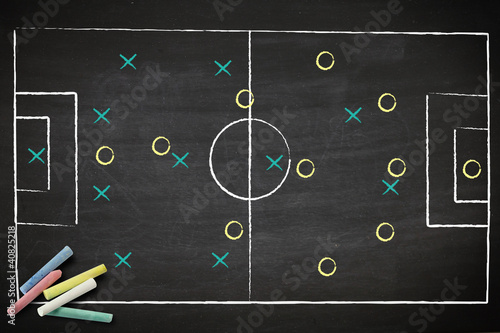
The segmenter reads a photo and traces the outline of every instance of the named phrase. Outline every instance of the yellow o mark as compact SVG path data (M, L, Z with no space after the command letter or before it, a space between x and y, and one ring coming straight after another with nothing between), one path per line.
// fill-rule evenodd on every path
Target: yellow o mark
M242 89L244 90L240 90L236 96L236 104L241 108L246 109L250 107L254 102L254 96L251 91L250 91L246 89ZM239 97L242 92L248 92L251 96L251 100L250 104L246 105L242 105L239 101Z
M319 263L318 266L318 270L320 274L327 277L333 275L336 271L337 268L336 263L334 260L328 257L324 257ZM332 272L330 273L326 273L322 270L321 266L324 261L327 261L325 260L329 260L333 262L334 264L334 268Z
M378 226L376 231L376 235L378 239L384 242L388 242L389 241L393 238L395 233L392 225L386 222L383 222ZM380 227L387 225L391 227L392 231L392 233L390 237L388 238L382 238L379 233Z
M162 136L158 136L153 142L152 145L152 149L154 153L160 156L166 155L169 152L170 148L170 143L168 139ZM164 139L163 140L167 141L168 145L168 147L166 151L162 153L158 152L155 147L156 142L160 139Z
M400 176L404 175L404 174L406 170L406 165L404 161L402 159L398 158L393 158L389 163L387 169L390 175L396 178L400 177ZM403 171L399 174L394 174L391 170L391 166L394 161L401 161L399 162L403 163Z
M397 104L396 99L392 94L388 93L385 93L381 95L378 101L378 107L379 107L381 111L386 112L390 112L394 110ZM394 104L392 108L388 109L383 108L381 104L382 98L386 96L391 96L394 100Z
M301 177L303 178L307 178L311 177L314 173L315 172L315 168L314 164L311 160L307 159L302 159L297 165L296 170L297 174ZM311 164L313 168L310 174L306 175L302 174L300 171L300 166L303 162L307 162L311 163Z
M109 147L107 146L103 146L99 148L96 153L96 160L102 165L108 165L112 163L114 159L114 151ZM112 155L111 159L107 162L104 162L100 160L99 155L101 150L104 150L102 149L107 149L111 151Z
M243 227L239 222L235 221L231 221L226 225L225 230L225 234L228 238L232 240L236 240L240 238L242 236L243 232ZM231 224L238 224L240 226L241 230L240 234L238 236L234 237L230 236L228 232L228 229Z
M319 53L316 59L316 64L320 69L325 71L331 69L333 66L335 62L334 56L329 52L325 51ZM332 62L330 66L328 67L324 67L320 65L319 61L320 57L324 54L327 54L331 56L332 58Z
M474 179L478 177L480 175L481 171L481 166L479 162L475 160L471 159L466 162L463 167L463 173L466 177L470 179ZM466 170L467 165L472 162L473 162L477 164L479 168L478 172L474 175L472 176L467 173Z

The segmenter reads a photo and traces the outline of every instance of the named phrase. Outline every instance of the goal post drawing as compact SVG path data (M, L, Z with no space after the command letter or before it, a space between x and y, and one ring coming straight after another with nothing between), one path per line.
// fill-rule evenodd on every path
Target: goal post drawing
M489 174L489 170L487 169L488 163L488 156L482 156L481 163L474 159L470 159L459 164L456 161L461 159L458 157L461 156L460 151L457 150L457 144L459 140L465 140L483 143L487 147L487 142L488 128L481 128L462 127L454 129L454 199L455 203L487 204L489 201L481 198L463 198L458 195L458 179L468 179L472 180L478 178L481 174L485 173ZM470 169L469 164L473 167L475 166L477 171L471 175L466 169ZM490 188L489 180L486 180L486 188L485 195Z
M17 116L16 118L17 128L25 121L29 120L33 121L44 121L46 129L45 133L46 135L46 162L41 161L44 163L47 170L47 184L46 188L41 189L27 188L18 188L17 191L23 192L43 192L50 191L51 182L50 161L51 156L50 153L50 117L46 116ZM38 154L42 152L36 153L32 152L33 160L39 158Z

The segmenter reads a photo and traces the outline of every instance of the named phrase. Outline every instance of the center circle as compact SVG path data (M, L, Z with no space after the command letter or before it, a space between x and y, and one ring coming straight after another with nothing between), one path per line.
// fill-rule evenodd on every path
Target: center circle
M209 160L209 166L212 177L218 186L229 195L237 199L247 201L254 201L262 199L271 195L277 191L283 184L289 173L291 165L290 148L283 134L273 125L261 119L250 118L242 118L231 123L224 127L217 135L213 141L210 149ZM224 134L230 137L229 129L236 133L241 133L241 131L234 131L237 126L241 127L243 125L248 130L248 134L245 139L245 163L247 167L246 172L243 176L248 180L248 195L237 194L227 188L218 178L214 169L214 151L218 142L220 137ZM279 184L270 190L266 190L264 194L256 196L252 192L252 184L260 190L261 186L266 186L279 178ZM268 140L264 134L280 139L280 144L284 144L281 150L271 149L267 149L266 144ZM255 177L261 179L264 174L265 175L264 182L255 182ZM252 173L255 176L252 183ZM255 127L261 127L260 131ZM273 135L277 133L280 135ZM226 141L226 139L220 141Z

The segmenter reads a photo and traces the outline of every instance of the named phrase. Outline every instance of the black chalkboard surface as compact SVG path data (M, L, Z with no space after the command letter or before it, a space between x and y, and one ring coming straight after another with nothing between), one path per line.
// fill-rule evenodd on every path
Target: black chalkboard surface
M77 332L196 331L250 332L265 331L479 331L499 329L491 314L498 308L495 260L498 236L495 227L495 122L494 41L488 28L456 31L451 18L446 29L407 25L399 20L424 15L420 7L398 2L340 5L343 10L355 17L359 8L370 14L356 24L329 25L321 11L335 13L335 6L320 2L306 10L309 18L320 15L318 23L289 22L282 17L279 25L260 15L253 21L245 10L257 10L257 5L239 1L216 1L205 4L213 23L184 18L186 24L161 23L157 15L146 20L145 13L168 4L137 4L137 23L123 3L107 8L43 0L32 21L54 16L54 23L35 29L6 27L5 66L11 71L2 110L2 128L6 128L3 171L9 190L1 193L9 215L4 228L8 251L4 257L9 302L23 296L18 288L65 246L70 246L74 255L59 267L63 273L61 281L104 263L109 272L96 278L97 287L66 306L114 314L110 324L36 315L36 309L46 301L42 296L5 324L9 331ZM66 8L74 16L79 7L88 16L99 8L102 16L80 22L61 17Z

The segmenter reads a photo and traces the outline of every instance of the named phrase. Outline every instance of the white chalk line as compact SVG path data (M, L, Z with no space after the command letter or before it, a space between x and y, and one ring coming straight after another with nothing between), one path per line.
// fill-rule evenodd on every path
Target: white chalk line
M248 262L249 270L249 274L248 299L251 300L251 293L252 273L251 269L252 257L252 238L251 240L252 232L252 201L249 199L252 198L252 174L251 170L252 168L252 100L253 96L251 84L252 78L251 50L251 32L248 32L248 89L250 92L248 98L248 106L249 104L248 113L248 199L248 222L249 228L248 232L249 246L249 258Z
M285 305L330 305L361 304L378 304L382 305L401 304L405 304L409 305L414 304L448 304L452 305L463 304L488 304L487 301L427 301L422 301L78 301L67 303L70 304L138 304L146 305L144 304L157 305L249 305L256 304L254 305L262 304ZM42 305L48 303L48 301L43 302L32 302L32 304Z
M488 303L489 297L489 285L490 281L489 276L490 265L489 267L490 259L490 239L491 205L491 139L491 107L490 68L490 44L489 33L487 36L486 48L487 54L487 94L488 98L487 103L487 122L488 134L487 138L488 160L488 194L487 198L488 202L488 213L487 220L488 218L487 241L487 252L486 275L487 279L486 286L486 303Z
M17 222L18 225L22 225L39 226L56 227L75 227L75 225L54 224L41 223L31 222Z
M117 27L113 28L95 27L41 27L37 29L48 30L86 31L122 31L145 32L189 32L200 33L204 32L215 33L279 33L302 34L348 34L357 35L362 34L385 35L417 35L458 36L489 36L489 33L485 32L409 32L387 31L348 31L334 30L330 31L324 30L277 30L255 29L173 29L137 28L123 28ZM30 29L26 27L17 27L17 29L26 30Z
M15 249L16 253L15 260L16 291L16 296L17 302L19 299L19 285L18 262L18 255L19 251L18 246L18 231L17 233L18 225L18 195L17 186L18 188L17 179L17 112L17 98L16 94L17 88L17 49L16 51L17 43L17 32L15 29L13 32L13 101L13 151L14 189L14 214L15 236L16 241L15 244Z
M435 92L431 92L427 94L434 95L452 96L471 97L485 98L489 97L487 95L475 94L456 93L451 93Z
M41 193L45 193L49 191L45 190L41 190L27 189L26 189L17 189L18 192L26 192Z

